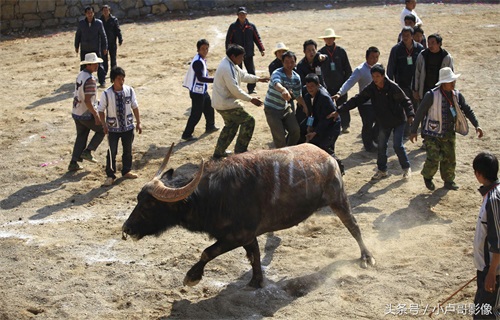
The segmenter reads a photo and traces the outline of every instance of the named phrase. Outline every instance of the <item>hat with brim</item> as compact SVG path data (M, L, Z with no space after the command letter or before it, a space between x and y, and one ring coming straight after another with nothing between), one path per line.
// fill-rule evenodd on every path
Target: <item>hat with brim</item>
M340 36L335 34L335 33L334 29L330 28L328 28L324 30L324 34L318 37L319 39L332 38L336 38L338 39L342 37Z
M275 49L273 50L273 54L276 54L276 52L282 50L284 51L288 51L289 50L283 42L279 42L278 44L277 42Z
M246 7L239 7L237 12L238 14L241 13L247 14L247 12Z
M92 52L93 53L87 53L85 56L85 60L81 61L80 64L81 65L91 64L102 63L103 61L102 59L97 56L97 54Z
M436 84L436 86L438 86L444 83L450 83L455 81L459 78L461 74L455 74L451 68L450 67L446 67L439 70L439 80Z

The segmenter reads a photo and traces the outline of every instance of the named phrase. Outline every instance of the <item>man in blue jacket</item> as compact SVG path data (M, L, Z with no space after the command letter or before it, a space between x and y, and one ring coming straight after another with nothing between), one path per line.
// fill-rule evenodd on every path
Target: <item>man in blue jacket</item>
M89 6L85 8L85 16L87 17L79 22L77 31L75 35L74 47L77 54L80 48L80 60L83 61L87 53L96 53L98 57L102 57L103 55L107 55L108 43L102 21L94 17L94 11L93 7ZM105 86L105 80L106 72L101 62L98 69L98 80L102 88Z
M244 64L247 71L247 73L255 75L255 68L253 60L254 52L254 43L256 44L262 56L265 56L265 50L260 36L255 25L247 20L247 11L245 7L239 7L237 12L238 18L235 22L230 25L226 37L225 46L227 50L230 44L236 44L242 46L245 50ZM255 83L247 83L247 89L250 94L255 92ZM241 63L238 67L242 68Z

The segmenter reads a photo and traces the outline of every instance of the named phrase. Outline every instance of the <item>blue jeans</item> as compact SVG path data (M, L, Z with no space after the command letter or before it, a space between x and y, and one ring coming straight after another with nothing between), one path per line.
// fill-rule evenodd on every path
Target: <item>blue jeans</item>
M387 157L388 159L387 151L389 138L392 132L393 134L393 144L394 150L397 156L402 169L406 169L410 167L410 163L403 143L403 138L406 122L404 122L399 125L395 127L387 128L379 127L378 146L377 168L382 171L387 171Z

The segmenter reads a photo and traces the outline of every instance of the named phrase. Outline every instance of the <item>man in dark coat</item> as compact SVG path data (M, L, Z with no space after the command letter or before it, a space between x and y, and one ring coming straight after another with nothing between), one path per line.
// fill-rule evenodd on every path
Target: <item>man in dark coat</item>
M94 17L94 11L93 7L89 6L85 8L85 16L87 17L79 22L77 31L75 37L74 45L76 53L78 53L80 48L80 59L81 61L85 60L85 54L95 52L99 58L100 57L107 55L108 43L102 21ZM101 62L98 69L98 80L102 88L105 86L105 79L106 73Z
M121 32L120 26L117 18L110 13L111 9L109 5L104 5L102 8L102 15L100 19L103 23L108 43L108 51L111 65L111 69L117 65L116 59L117 53L117 39L120 46L121 46L123 42L123 38ZM102 56L105 73L107 74L109 69L108 56L106 54Z
M227 50L230 44L237 44L241 46L245 49L244 65L248 73L255 75L255 68L253 60L254 52L254 43L256 44L262 56L265 56L265 49L263 45L259 34L255 25L247 20L247 11L245 7L239 7L237 12L238 16L237 20L229 26L226 37L225 45ZM255 89L255 83L248 83L247 85L248 93L254 93ZM243 68L241 64L239 68Z
M315 145L321 148L331 155L336 159L343 175L344 173L344 167L342 163L335 154L335 144L340 134L340 118L333 120L327 117L337 110L335 105L328 91L320 83L319 77L314 73L310 73L305 78L305 85L307 92L304 97L304 101L309 111L309 115L307 123L307 128L306 141Z

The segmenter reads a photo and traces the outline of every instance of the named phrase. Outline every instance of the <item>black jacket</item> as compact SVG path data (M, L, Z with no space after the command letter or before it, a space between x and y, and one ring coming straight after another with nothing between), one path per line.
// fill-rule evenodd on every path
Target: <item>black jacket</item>
M327 119L328 115L337 110L333 101L329 93L324 87L320 87L320 89L311 103L311 95L308 93L305 94L304 99L310 113L314 118L313 126L315 131L318 136L330 135L330 130L335 126L336 122L340 123L340 119L338 117L337 121L333 121L333 119Z
M361 92L338 108L341 110L350 110L361 105L370 99L375 112L375 117L379 125L384 128L393 128L407 121L407 117L414 117L415 115L411 101L397 84L386 77L385 80L383 89L378 89L373 81L361 91Z
M254 24L247 21L246 19L244 25L240 24L239 20L235 20L237 21L233 23L229 26L226 37L225 45L226 50L230 44L237 44L241 46L245 49L245 56L249 57L254 55L254 43L256 44L260 52L265 51L265 49L263 45L259 34Z
M101 56L102 52L108 49L108 44L106 34L103 25L102 21L94 18L89 27L89 24L85 18L79 22L77 31L75 37L74 45L77 51L80 45L80 51L87 52L95 52L99 56Z
M352 69L346 52L342 47L336 45L332 47L325 46L319 50L319 52L326 55L327 59L321 63L321 67L323 79L326 85L326 88L331 95L336 94L344 83L348 80L352 73ZM332 70L332 63L336 64L334 70Z
M102 21L105 31L107 38L108 44L108 48L111 48L116 47L116 40L118 39L120 46L123 41L121 31L118 20L116 17L110 14L109 19L106 21L102 15L100 19Z

